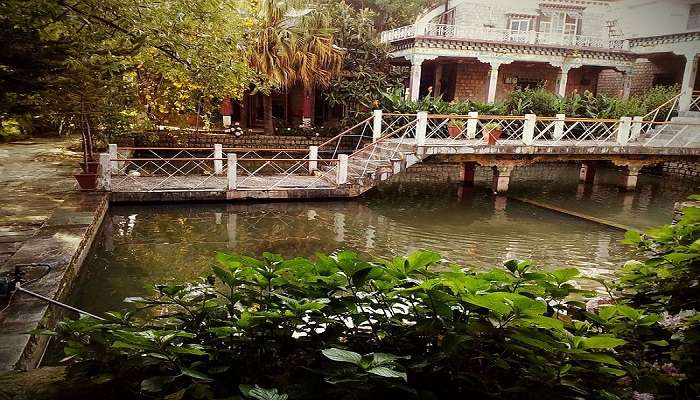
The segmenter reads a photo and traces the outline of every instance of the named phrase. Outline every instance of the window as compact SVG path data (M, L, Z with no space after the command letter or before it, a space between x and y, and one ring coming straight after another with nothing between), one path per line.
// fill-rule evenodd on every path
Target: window
M546 33L570 35L575 35L579 33L580 19L578 16L573 16L569 13L561 11L554 12L546 12L540 17L539 28L540 31Z
M510 23L510 30L513 32L525 32L529 31L530 21L529 19L513 19Z

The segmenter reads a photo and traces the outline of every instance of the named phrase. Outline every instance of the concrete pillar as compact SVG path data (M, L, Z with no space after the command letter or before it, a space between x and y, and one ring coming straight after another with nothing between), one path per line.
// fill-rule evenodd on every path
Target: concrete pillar
M618 125L617 136L616 140L619 145L625 145L629 142L631 133L632 121L631 117L621 117Z
M391 164L392 174L394 175L399 173L405 170L406 168L406 161L400 158L395 158L390 160Z
M621 189L629 191L635 190L637 185L638 180L638 176L642 166L625 166L622 173L620 185Z
M318 168L318 146L309 146L309 160L308 169L310 174L313 175L314 173Z
M496 98L496 93L500 63L496 62L491 62L491 68L489 72L489 80L487 94L487 103L494 103Z
M347 183L348 175L348 155L344 154L340 154L338 157L338 165L336 181L337 185L342 185Z
M421 78L422 68L422 59L414 59L411 66L410 71L410 81L409 85L410 91L410 100L415 101L419 99Z
M532 145L534 140L534 133L536 125L536 114L526 114L524 123L523 128L523 136L522 140L525 145Z
M233 153L227 153L227 173L228 191L236 190L237 186L237 155Z
M382 137L382 119L383 111L381 110L373 110L373 141L375 141Z
M425 111L421 111L417 113L417 121L415 137L415 141L417 146L421 146L425 145L426 139L427 126L427 122L428 113Z
M473 186L474 182L476 163L472 162L465 162L460 164L460 168L459 179L464 185L469 186Z
M433 96L436 97L441 95L442 91L441 82L442 84L442 79L443 65L441 64L436 64L435 69L433 88Z
M626 72L624 73L623 74L623 89L622 98L626 100L627 99L629 99L631 91L632 79L631 73L627 72Z
M513 166L502 165L492 167L493 171L492 186L492 191L495 193L503 193L507 192L511 173L514 169Z
M507 206L507 196L498 195L494 197L494 210L497 211L505 211Z
M100 153L99 156L100 174L101 184L102 190L109 191L111 190L111 177L112 173L110 163L110 153Z
M468 112L468 119L466 123L466 135L467 139L475 139L477 131L478 123L478 112Z
M556 114L555 119L554 125L553 138L554 140L558 140L562 139L564 135L565 123L565 114Z
M679 111L683 112L688 110L689 112L692 101L692 97L698 69L698 62L699 58L697 53L690 53L685 55L686 61L681 87L681 95L679 99Z
M632 118L632 123L630 135L630 141L635 141L640 138L642 127L643 117L641 116L636 116Z
M557 94L561 97L565 97L566 95L566 88L568 80L568 73L570 69L570 67L566 66L562 66L557 81Z
M109 144L108 147L108 152L111 160L116 160L118 157L118 148L117 144ZM119 162L117 161L111 161L111 170L112 174L118 174L119 170Z
M591 163L582 163L579 176L579 182L586 184L593 184L595 179L595 166Z
M223 149L222 144L214 144L214 174L219 175L223 173Z

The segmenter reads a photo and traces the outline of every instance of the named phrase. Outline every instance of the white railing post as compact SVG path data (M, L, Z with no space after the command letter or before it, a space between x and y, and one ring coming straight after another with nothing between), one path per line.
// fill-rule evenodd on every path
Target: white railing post
M475 139L476 137L478 121L478 112L469 112L468 115L468 119L466 125L466 135L467 139Z
M417 121L415 139L417 146L422 146L425 144L428 118L428 113L425 111L421 111L417 113Z
M556 114L555 119L554 125L553 138L554 140L558 140L562 139L564 135L565 121L565 114Z
M347 183L348 171L348 155L344 154L340 154L338 157L338 165L336 181L337 185L342 185Z
M317 146L310 146L309 149L309 163L308 165L309 173L312 174L318 169L318 151L319 147Z
M116 160L118 157L118 148L117 144L109 144L108 147L108 153L111 160ZM111 161L110 165L111 171L113 174L117 174L119 171L119 165L118 161Z
M227 153L227 174L228 190L237 190L237 155L234 153Z
M633 141L638 140L641 134L643 117L641 116L636 116L632 118L632 124L630 137L630 141Z
M106 191L111 191L111 176L112 172L110 159L111 157L109 153L100 153L99 156L100 174L102 185L102 189Z
M617 143L621 145L625 145L629 142L631 129L631 121L632 121L631 117L621 117L620 120L617 133Z
M223 173L223 151L222 144L214 144L214 174L219 175Z
M523 128L523 135L522 140L525 145L532 145L534 138L534 133L536 122L536 114L526 114L524 123Z
M382 137L382 117L383 111L381 110L374 110L373 113L373 141L375 141Z

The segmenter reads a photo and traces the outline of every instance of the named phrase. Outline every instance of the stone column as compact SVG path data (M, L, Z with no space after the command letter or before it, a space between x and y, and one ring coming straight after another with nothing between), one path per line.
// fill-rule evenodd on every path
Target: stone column
M496 98L496 92L497 88L498 80L499 69L501 64L500 62L490 62L491 68L489 72L489 78L487 94L487 103L494 103Z
M623 72L623 89L622 98L626 100L627 99L629 99L631 91L632 79L631 72Z
M492 167L493 171L492 186L492 191L495 193L503 193L507 192L511 173L513 171L514 167L510 165L497 165Z
M435 66L435 70L433 88L433 94L431 94L435 97L440 96L442 93L442 89L441 85L442 83L442 79L443 65L441 64L436 64Z
M472 162L465 162L460 164L460 168L459 179L464 185L469 186L473 186L474 184L475 171L476 163Z
M629 191L635 190L637 185L639 173L642 167L641 165L626 165L623 170L622 177L620 185L621 189Z
M412 62L410 70L410 81L409 85L410 95L410 100L415 101L419 99L421 78L422 69L422 65L423 59L419 58L415 58L410 61Z
M562 66L557 81L557 94L561 97L566 97L566 88L568 80L568 73L571 67L569 66Z
M692 101L692 95L697 74L699 57L697 53L689 53L685 55L686 61L681 88L681 96L679 99L679 111L689 111Z
M582 163L580 171L579 180L581 183L588 184L593 184L595 179L595 168L594 164L590 163Z

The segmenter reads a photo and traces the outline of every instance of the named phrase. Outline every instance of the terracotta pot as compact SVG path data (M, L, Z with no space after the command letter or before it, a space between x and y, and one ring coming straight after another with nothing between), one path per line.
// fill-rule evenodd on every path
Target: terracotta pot
M83 171L83 173L92 174L96 174L98 170L99 163L97 162L89 162L85 163L80 161L80 165Z
M502 129L500 128L496 128L489 131L487 138L487 144L491 145L495 145L502 134Z
M462 128L463 127L457 126L448 126L448 132L450 137L453 138L460 136Z
M82 173L74 175L74 176L77 181L79 185L81 190L85 191L89 191L96 190L97 186L97 181L98 175L89 173Z

